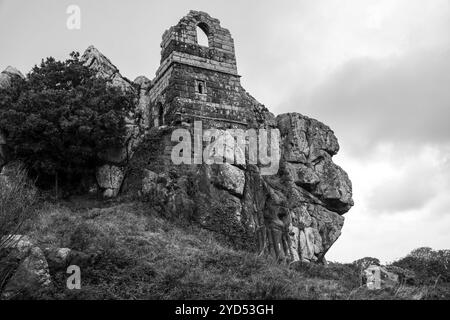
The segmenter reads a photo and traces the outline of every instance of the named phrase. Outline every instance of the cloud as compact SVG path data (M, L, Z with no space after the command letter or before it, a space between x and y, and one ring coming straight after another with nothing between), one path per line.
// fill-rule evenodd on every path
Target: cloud
M447 122L450 117L450 49L445 48L428 51L421 51L413 54L377 60L366 58L355 58L345 64L312 93L305 112L310 113L327 122L340 133L342 139L346 139L353 151L360 153L366 152L377 144L385 142L403 144L450 144L450 127Z
M448 249L448 244L450 241L450 234L447 229L450 225L450 215L444 216L439 219L430 218L425 211L415 215L411 215L407 213L396 215L379 217L361 212L360 213L346 216L343 233L327 254L327 260L332 261L351 262L361 257L370 256L376 257L381 259L383 263L391 262L405 256L414 249L420 247L427 246L437 249Z
M392 175L373 187L368 196L367 202L371 212L378 215L383 213L394 214L421 210L428 204L434 201L435 197L437 197L443 189L440 187L448 187L440 178L442 173L440 167L437 167L423 161L414 161L409 161L406 169L400 170L400 174Z
M345 216L345 221L342 236L333 246L327 255L327 259L332 260L349 262L365 256L372 256L380 258L383 262L391 262L405 255L416 247L427 246L437 249L448 248L450 237L448 230L450 226L450 165L448 150L437 147L424 147L416 148L412 154L407 155L410 150L403 155L399 156L398 149L391 145L384 145L376 148L374 154L363 161L349 154L339 158L353 181L355 205Z
M372 155L362 159L347 153L343 156L337 156L336 160L348 173L353 185L353 194L356 206L350 211L379 217L389 215L395 215L406 213L413 215L423 214L428 211L430 215L441 214L450 214L450 210L443 210L442 202L448 195L450 188L450 163L447 158L450 153L446 150L438 147L424 146L403 150L389 144L374 148ZM431 209L431 205L439 210Z

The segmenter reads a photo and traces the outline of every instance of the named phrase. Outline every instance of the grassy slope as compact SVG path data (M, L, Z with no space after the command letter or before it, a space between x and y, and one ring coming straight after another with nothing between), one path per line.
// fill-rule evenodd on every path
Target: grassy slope
M237 251L218 241L214 234L198 227L177 224L157 217L147 210L142 203L114 203L98 208L89 203L84 207L62 204L45 204L40 211L38 220L30 231L32 237L38 240L41 247L66 247L90 254L94 257L89 263L81 266L82 290L65 290L66 278L65 269L53 273L53 287L41 292L28 293L34 298L67 299L252 299L364 299L425 298L429 288L423 287L402 287L398 289L370 292L360 286L358 272L352 265L332 264L325 267L309 264L282 265L247 252Z

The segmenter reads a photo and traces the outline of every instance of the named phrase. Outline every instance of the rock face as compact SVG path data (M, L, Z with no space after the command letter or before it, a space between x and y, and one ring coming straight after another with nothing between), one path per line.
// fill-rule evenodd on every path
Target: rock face
M332 162L332 156L336 154L339 150L338 142L332 130L327 126L316 120L298 114L292 113L278 116L277 121L282 137L284 163L290 179L297 185L309 191L313 195L322 201L323 205L328 209L340 213L346 213L353 205L351 183L346 173L338 166Z
M123 90L133 90L132 83L127 79L122 76L117 68L113 65L109 59L105 57L102 53L93 46L91 46L86 49L80 60L84 63L83 64L96 72L97 76L108 80L111 84L111 85L122 89Z
M328 127L317 121L298 114L284 114L277 117L278 127L281 133L281 154L280 169L277 175L257 177L253 179L261 179L265 187L260 198L266 198L264 206L258 210L253 210L253 216L261 216L258 212L262 209L263 215L255 221L259 221L258 243L263 245L259 250L266 250L274 256L291 260L316 261L324 261L324 255L340 235L344 220L341 214L347 212L353 204L352 198L351 183L344 171L332 162L332 157L339 149L336 137ZM252 208L252 203L246 206Z
M344 220L342 214L348 211L353 204L351 183L346 173L332 162L332 156L340 149L337 140L330 128L315 120L295 113L281 115L276 118L281 135L281 153L280 168L275 175L261 175L261 169L256 165L239 166L232 164L224 164L174 165L170 157L170 151L175 143L170 140L174 126L151 130L129 163L129 173L125 179L124 191L130 193L141 193L148 201L150 206L162 214L170 217L190 219L196 221L206 228L224 234L230 241L238 246L265 253L281 260L296 261L323 262L325 254L340 235Z

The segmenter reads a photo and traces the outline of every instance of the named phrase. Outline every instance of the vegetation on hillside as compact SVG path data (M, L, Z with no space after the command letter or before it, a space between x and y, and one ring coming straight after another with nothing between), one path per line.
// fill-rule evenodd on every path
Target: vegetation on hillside
M12 159L21 160L40 186L49 187L58 182L63 186L76 184L81 177L91 175L99 160L98 154L112 147L118 147L123 145L126 127L125 118L134 105L133 95L122 91L109 85L106 80L95 76L94 72L82 64L77 53L72 53L68 60L58 61L51 57L44 60L39 66L35 66L25 79L15 78L10 88L0 89L0 130L6 137Z
M423 285L433 285L439 282L450 283L450 250L434 250L428 247L423 247L414 250L405 257L394 262L393 265L414 271L416 275L416 283Z
M396 288L370 291L361 282L360 271L357 264L330 263L326 266L302 263L284 264L244 251L233 250L229 245L218 240L215 234L195 226L166 220L153 212L149 212L145 204L136 202L124 203L117 202L101 203L94 202L83 205L83 200L72 203L46 204L39 212L38 218L29 234L42 248L55 247L67 247L80 253L77 262L82 269L82 290L66 290L66 269L55 269L50 266L53 282L49 288L22 294L22 298L51 299L407 299L450 298L450 285L444 276L433 284L402 284Z

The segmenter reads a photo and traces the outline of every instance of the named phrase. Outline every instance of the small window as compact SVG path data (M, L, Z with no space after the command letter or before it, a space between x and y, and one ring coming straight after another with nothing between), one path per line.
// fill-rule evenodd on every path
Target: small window
M154 118L154 125L155 127L159 127L163 125L164 123L164 108L161 102L158 102L155 109Z
M201 80L196 80L195 83L195 92L199 94L206 94L206 86L205 81Z

